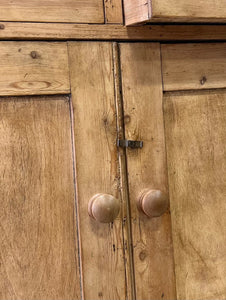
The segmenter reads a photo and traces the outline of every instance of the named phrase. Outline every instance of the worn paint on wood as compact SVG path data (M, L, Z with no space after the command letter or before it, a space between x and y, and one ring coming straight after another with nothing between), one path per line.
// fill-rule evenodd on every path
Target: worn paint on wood
M78 252L75 217L75 204L70 115L68 98L62 96L51 97L1 98L0 103L0 206L0 299L80 299L80 291L78 259Z
M225 233L226 223L226 150L225 146L226 138L226 91L195 91L193 92L185 92L169 93L165 95L165 112L169 178L171 210L172 219L176 277L178 299L226 299L226 237Z
M142 149L128 149L127 154L127 161L132 230L134 253L134 262L137 299L175 299L175 288L174 271L173 254L171 232L171 220L169 212L158 218L150 219L140 212L138 210L136 202L141 192L146 188L157 189L168 192L163 118L162 103L162 86L161 75L160 44L120 44L121 56L122 87L124 106L124 117L125 135L126 139L137 140L143 141L144 145Z
M28 42L0 42L0 95L23 95L46 94L64 94L70 92L69 75L68 62L67 43Z

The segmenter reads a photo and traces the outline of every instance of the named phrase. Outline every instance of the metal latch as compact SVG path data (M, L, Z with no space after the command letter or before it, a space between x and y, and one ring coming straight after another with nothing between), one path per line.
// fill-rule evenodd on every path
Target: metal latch
M142 148L143 146L143 141L139 141L127 140L122 140L118 139L117 142L117 147L128 148L136 149L137 148Z

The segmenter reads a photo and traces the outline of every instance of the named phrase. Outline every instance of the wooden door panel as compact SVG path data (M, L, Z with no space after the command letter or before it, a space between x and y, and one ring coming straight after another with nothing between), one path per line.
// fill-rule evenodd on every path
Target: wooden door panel
M164 91L177 91L182 90L203 89L226 88L226 43L208 43L204 44L196 43L191 43L189 44L164 44L161 46L162 60L162 65L163 87Z
M81 254L84 294L84 298L88 300L99 299L127 299L128 291L127 276L130 275L125 273L124 251L128 251L124 248L123 236L122 215L120 214L113 223L109 224L99 223L90 218L87 211L90 198L99 193L112 194L115 198L119 197L119 171L116 141L117 134L116 129L116 117L113 70L112 43L91 42L70 42L69 47L70 74L71 78L74 131L75 154L76 160L76 170L77 192L79 212L79 229L81 240Z
M171 220L169 211L160 217L151 219L147 217L142 213L138 211L137 204L137 200L143 190L148 189L159 189L168 194L168 183L166 165L166 159L163 118L162 101L162 84L161 77L160 44L120 44L122 88L124 115L125 138L131 140L142 140L144 145L142 149L127 149L127 162L130 204L131 210L131 219L134 259L135 280L137 299L175 299L175 287L173 254L171 232Z
M104 23L104 9L102 0L63 0L65 1L57 0L14 0L1 0L0 5L0 21L15 21L48 22L65 22L88 23Z
M70 115L68 97L63 96L49 97L0 98L0 207L0 299L80 299L80 285L78 259L78 251L75 216L75 203Z
M164 98L167 151L168 164L171 214L172 219L176 277L178 299L226 299L226 293L226 217L226 142L226 90L216 90L214 91L202 91L167 93Z
M3 96L10 95L8 96L17 95L15 96L24 95L31 95L66 94L70 93L69 71L68 62L67 43L28 42L7 42L0 42L0 95Z

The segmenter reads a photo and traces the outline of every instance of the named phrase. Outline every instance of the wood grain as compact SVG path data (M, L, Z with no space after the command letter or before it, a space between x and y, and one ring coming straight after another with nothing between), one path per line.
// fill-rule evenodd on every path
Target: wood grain
M136 0L138 1L130 0L124 0L124 6L125 24L127 25L131 25L149 20L151 17L150 5L150 1L148 0Z
M55 23L44 23L0 22L0 40L7 40L11 39L22 40L66 40L70 39L83 40L112 40L143 41L208 41L212 40L213 41L226 40L226 25L151 25L126 27L122 25L109 25L111 24L101 25L73 24Z
M89 217L87 211L89 199L97 193L106 193L118 198L119 194L118 188L119 184L118 163L116 141L116 121L114 97L114 90L112 46L111 43L70 42L69 45L70 67L72 94L72 99L74 115L74 136L76 163L76 170L77 192L80 220L81 252L83 275L84 298L92 300L95 299L127 299L127 289L126 285L121 213L112 224L100 224Z
M80 289L78 263L78 252L75 219L73 169L69 105L68 98L62 96L52 97L3 98L0 99L0 195L0 299L80 299Z
M225 200L226 194L226 150L225 146L226 138L226 91L195 91L194 92L168 93L165 97L166 138L167 144L169 177L171 209L176 270L176 278L178 299L226 299L226 237L225 233L226 225L226 204Z
M105 23L109 23L122 24L123 22L123 13L122 0L104 0L105 14Z
M182 0L178 2L178 0L162 0L160 1L156 0L152 0L152 18L162 18L183 20L192 22L193 21L201 20L205 22L211 21L211 19L218 21L226 20L226 4L224 0L214 0L216 1L208 0L193 0L185 1L187 0Z
M69 75L67 49L67 44L65 43L28 42L0 42L0 95L23 95L46 94L64 94L70 92Z
M127 150L127 161L131 214L132 232L134 251L134 256L135 276L137 299L175 299L175 288L174 273L173 254L171 234L171 222L169 212L158 218L150 219L138 211L136 201L142 191L147 188L154 189L159 189L168 193L166 163L162 103L162 91L161 74L160 51L160 44L140 43L138 44L120 44L121 56L122 88L123 93L125 134L126 139L138 140L142 140L144 144L143 149Z
M31 0L33 1L25 0L1 0L0 5L0 21L14 21L49 22L66 22L89 23L104 23L103 6L102 0L73 0L75 1L67 0L62 1L60 0Z
M162 66L164 90L167 91L186 90L197 89L226 88L226 43L209 43L207 44L186 44L166 45L162 45Z
M226 5L224 0L219 0L215 1L209 0L198 0L200 1L193 0L189 1L182 0L178 2L177 0L161 0L163 1L155 0L141 0L137 1L129 0L124 0L124 10L126 25L131 25L144 22L200 22L226 22Z

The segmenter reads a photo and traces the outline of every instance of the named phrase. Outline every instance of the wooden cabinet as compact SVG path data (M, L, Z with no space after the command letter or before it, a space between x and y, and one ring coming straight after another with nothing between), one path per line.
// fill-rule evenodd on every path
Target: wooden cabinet
M226 253L225 221L226 173L226 138L225 53L225 43L191 44L76 42L0 42L0 163L0 299L145 299L225 299ZM111 223L99 223L88 215L89 202L95 194L107 194L120 201L120 213ZM166 211L159 217L151 218L137 206L143 194L154 190L161 191L169 200ZM117 140L143 141L143 148L117 147Z
M130 25L142 22L209 22L226 22L226 4L224 0L219 0L215 1L209 0L193 0L187 1L183 0L179 1L175 0L139 0L135 1L131 0L124 0L124 7L125 19L126 25Z

